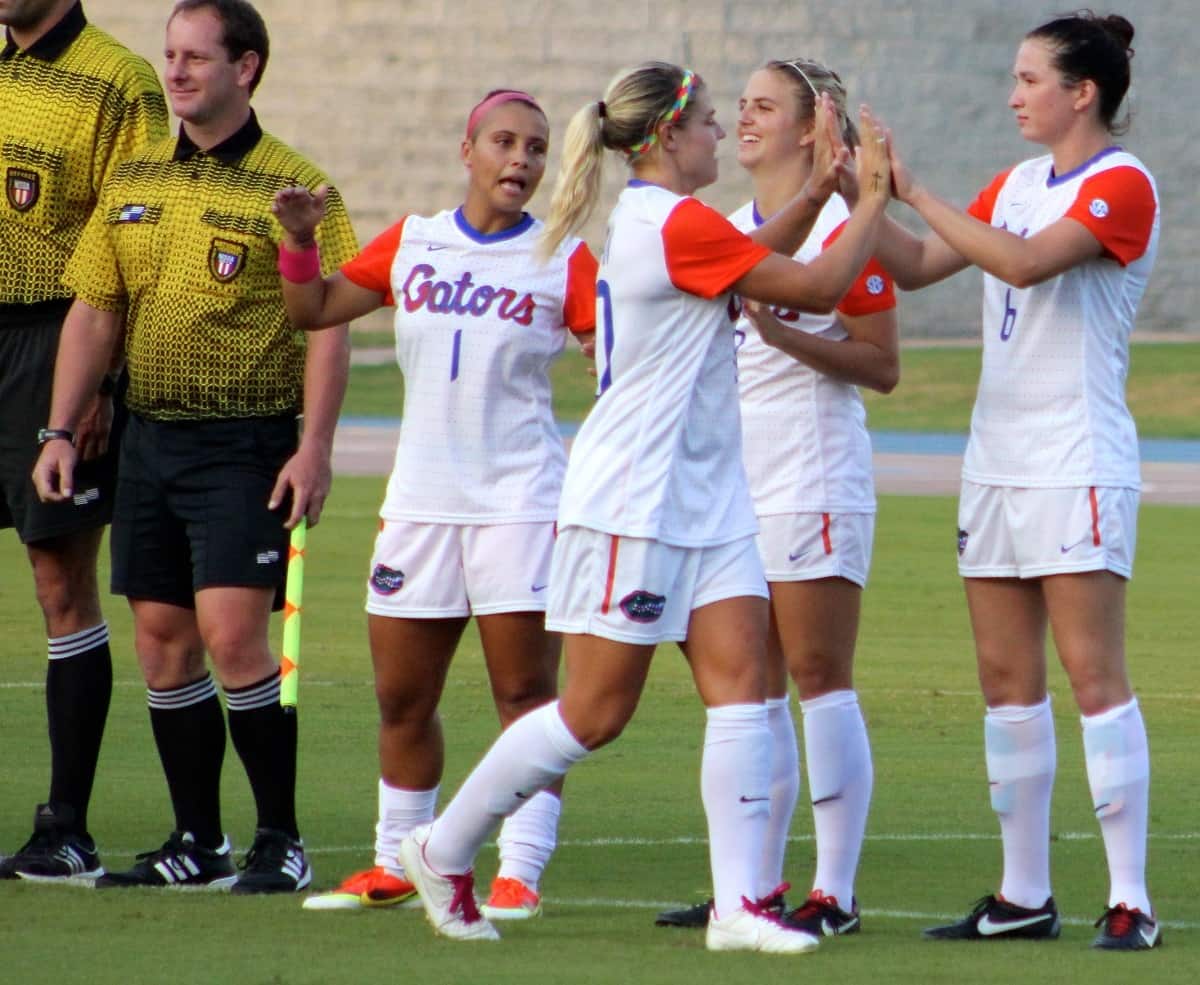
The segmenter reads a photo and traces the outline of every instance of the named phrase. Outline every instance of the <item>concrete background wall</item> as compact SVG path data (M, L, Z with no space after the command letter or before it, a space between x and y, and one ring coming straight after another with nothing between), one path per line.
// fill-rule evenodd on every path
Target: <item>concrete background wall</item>
M843 0L838 5L800 0L491 0L323 0L258 0L272 38L271 61L255 102L263 126L309 155L336 179L364 243L405 212L431 212L460 203L464 182L456 153L468 110L488 89L516 85L536 93L550 115L553 145L575 108L600 96L609 78L620 68L651 57L683 63L701 72L712 89L720 120L732 131L739 92L748 74L768 58L816 57L839 71L848 86L852 103L866 101L892 126L904 155L925 184L963 205L1001 168L1040 151L1021 140L1006 104L1013 56L1023 33L1068 5L1044 0ZM1138 332L1200 333L1200 285L1191 268L1200 250L1200 166L1197 161L1200 29L1194 0L1138 0L1122 10L1135 24L1133 128L1121 141L1144 160L1155 175L1163 208L1163 236L1157 266L1140 311ZM978 332L979 274L972 271L902 299L902 331L909 336L969 336ZM84 0L89 17L160 67L164 26L171 0ZM722 179L700 196L728 212L749 197L749 182L735 164L733 136L722 144ZM602 237L603 217L625 170L614 157L609 163L610 193L586 233L594 246ZM544 215L558 161L552 145L552 161L531 209ZM900 220L919 229L914 213L893 205Z

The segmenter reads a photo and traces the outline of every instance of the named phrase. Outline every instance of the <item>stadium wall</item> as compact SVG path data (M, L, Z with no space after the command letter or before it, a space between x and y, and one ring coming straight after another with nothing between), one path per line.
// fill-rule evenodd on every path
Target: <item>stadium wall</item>
M576 107L598 97L616 69L651 57L685 63L704 74L730 137L721 145L722 179L701 197L728 212L748 197L749 182L736 166L732 133L739 89L750 72L768 58L816 57L841 73L854 104L867 100L890 125L907 160L925 184L964 206L999 169L1033 153L1019 136L1006 105L1014 50L1024 32L1071 3L981 0L846 0L833 6L804 0L527 0L515 4L485 0L332 0L311 4L289 0L258 0L273 39L270 64L255 103L265 128L307 153L336 179L364 243L406 212L430 212L459 203L464 181L455 159L467 110L489 88L525 87L542 99L552 123L552 145ZM1124 141L1156 175L1164 216L1159 260L1139 316L1138 332L1200 334L1200 281L1190 269L1200 249L1194 107L1200 98L1200 74L1187 67L1200 49L1200 24L1192 0L1138 0L1122 10L1135 24L1133 127ZM969 337L978 332L978 273L971 271L901 300L902 332L911 337ZM84 0L89 16L161 68L162 33L171 0ZM544 215L557 162L553 147L551 165L532 210ZM623 166L611 161L608 202L623 179ZM603 237L601 215L584 231L595 247ZM894 205L895 216L920 229L913 212Z

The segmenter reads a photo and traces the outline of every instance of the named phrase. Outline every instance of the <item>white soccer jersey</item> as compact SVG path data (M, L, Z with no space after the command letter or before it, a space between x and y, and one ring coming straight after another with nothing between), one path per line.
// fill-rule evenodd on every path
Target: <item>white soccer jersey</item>
M711 547L754 534L757 526L742 464L730 287L769 253L700 201L636 180L624 190L610 219L597 289L597 367L600 394L574 442L559 515L559 527L580 526L612 534L651 539L679 547Z
M757 514L762 516L797 513L873 513L875 509L871 448L865 409L857 387L822 374L764 342L750 320L742 315L736 326L738 383L740 393L745 463ZM876 260L870 261L836 309L851 318L895 308L894 283ZM794 257L808 264L835 240L850 215L844 200L835 194L825 205L805 242ZM775 307L774 314L792 329L840 341L849 336L835 314L813 314ZM736 227L747 232L765 222L751 201L729 217Z
M1043 283L1021 290L985 274L983 305L983 365L962 476L977 484L1031 487L1104 486L1140 488L1136 428L1125 401L1129 335L1157 250L1160 211L1153 179L1139 160L1113 146L1066 175L1055 175L1050 155L1027 161L996 177L970 207L970 213L994 226L1029 237L1066 216L1083 224L1105 248L1101 257L1079 265Z
M588 332L595 322L595 258L578 238L567 240L544 266L534 256L542 224L527 215L516 227L488 236L472 228L459 209L427 217L408 216L384 232L341 270L355 284L383 293L395 308L396 356L406 382L401 433L381 515L385 519L467 524L554 520L567 456L552 413L548 369L563 349L567 330Z

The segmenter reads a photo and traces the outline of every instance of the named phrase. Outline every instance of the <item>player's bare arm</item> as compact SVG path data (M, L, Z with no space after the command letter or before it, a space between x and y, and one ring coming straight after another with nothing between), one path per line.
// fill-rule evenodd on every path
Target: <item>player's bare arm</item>
M831 378L889 394L899 382L900 368L897 319L894 309L853 317L838 314L849 335L845 340L835 340L791 328L774 315L769 307L753 301L746 301L743 310L765 343L786 353L798 361Z
M295 275L286 273L281 277L283 297L291 323L297 329L308 331L347 323L383 306L383 295L358 286L339 273L323 279L318 272L315 276L299 281L292 279ZM316 231L325 214L328 186L322 184L313 192L300 185L287 186L276 193L271 209L285 232L280 249L296 257L317 249ZM281 264L286 264L286 260L281 254Z

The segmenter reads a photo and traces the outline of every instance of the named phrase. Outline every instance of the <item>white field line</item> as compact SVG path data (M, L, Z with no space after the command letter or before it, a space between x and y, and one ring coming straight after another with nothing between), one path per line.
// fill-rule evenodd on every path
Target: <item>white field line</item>
M559 848L659 847L666 846L706 846L708 839L698 836L678 836L669 838L620 837L583 839L565 839L558 842ZM930 833L898 833L866 835L866 842L934 843L953 842L995 842L1000 840L1000 834L959 832L934 832ZM307 846L306 852L313 855L370 852L374 846L365 843L354 845ZM1153 841L1200 841L1200 832L1157 833L1152 831L1148 836ZM1101 837L1097 832L1061 832L1053 835L1059 841L1096 841ZM797 835L788 837L789 843L813 843L814 835Z
M613 838L567 839L558 842L558 848L662 847L667 846L707 846L707 839L699 836L679 836L670 838L645 838L627 837ZM999 834L970 833L934 833L901 833L866 835L866 842L935 843L964 842L996 842L1000 840ZM351 845L306 845L305 852L310 855L369 854L374 848L373 844L362 843ZM1148 836L1152 841L1200 841L1200 832L1155 833L1151 831ZM1100 834L1087 832L1060 832L1054 838L1063 841L1096 841ZM138 850L129 849L121 850L105 847L105 854L133 857ZM797 835L788 837L789 843L813 843L814 835ZM495 848L495 843L489 843L489 847Z
M865 697L898 696L944 697L980 699L979 690L951 690L931 687L884 689L860 687L858 693ZM1198 703L1200 699L1196 692L1156 692L1136 691L1138 699L1145 701L1180 701ZM341 687L374 686L370 677L359 680L334 680L306 677L303 684L308 687ZM39 689L45 686L44 680L36 681L0 681L0 690ZM122 679L113 681L113 687L145 688L144 682L133 679Z

